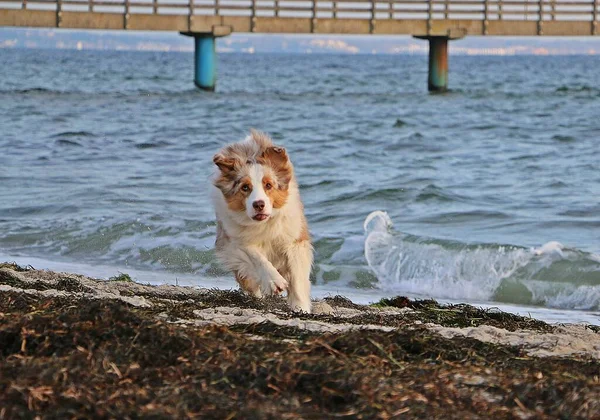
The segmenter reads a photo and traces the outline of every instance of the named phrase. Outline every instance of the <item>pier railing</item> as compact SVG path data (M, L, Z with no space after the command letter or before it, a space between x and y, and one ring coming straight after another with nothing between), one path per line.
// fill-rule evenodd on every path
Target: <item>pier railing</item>
M307 0L20 0L0 0L0 25L112 29L171 30L186 32L205 31L217 26L227 27L236 32L322 33L445 35L455 31L476 35L596 35L600 0L349 0L337 1Z

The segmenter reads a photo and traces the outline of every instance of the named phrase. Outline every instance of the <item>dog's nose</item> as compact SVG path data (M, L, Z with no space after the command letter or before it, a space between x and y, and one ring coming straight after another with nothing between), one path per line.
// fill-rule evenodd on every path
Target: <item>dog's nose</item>
M261 211L263 210L265 206L265 202L262 200L258 200L254 202L253 203L253 208L257 211Z

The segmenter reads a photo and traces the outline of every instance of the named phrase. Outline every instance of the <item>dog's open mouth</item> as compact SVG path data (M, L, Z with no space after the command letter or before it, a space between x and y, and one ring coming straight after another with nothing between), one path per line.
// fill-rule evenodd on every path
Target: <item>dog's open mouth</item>
M252 218L255 220L259 221L263 221L269 218L271 216L267 214L259 213L261 214L257 214Z

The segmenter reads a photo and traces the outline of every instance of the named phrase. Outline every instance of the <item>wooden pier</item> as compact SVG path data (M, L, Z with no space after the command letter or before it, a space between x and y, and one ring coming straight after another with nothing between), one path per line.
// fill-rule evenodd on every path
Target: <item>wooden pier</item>
M210 90L214 89L214 64L203 65L207 62L214 63L214 38L235 32L258 33L344 34L409 35L430 41L430 60L438 60L430 64L430 90L445 90L447 80L447 41L469 36L598 36L600 0L353 0L333 1L311 0L20 0L0 0L0 26L114 30L145 30L176 31L202 39L196 42L196 85ZM198 77L210 82L199 82ZM432 81L432 68L436 73ZM203 68L210 73L205 75Z

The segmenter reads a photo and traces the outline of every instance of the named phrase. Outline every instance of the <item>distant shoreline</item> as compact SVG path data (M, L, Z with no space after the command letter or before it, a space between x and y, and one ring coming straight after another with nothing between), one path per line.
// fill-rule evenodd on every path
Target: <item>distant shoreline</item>
M217 52L222 53L265 54L288 54L309 55L313 54L346 55L424 56L428 54L428 44L408 36L305 34L256 34L236 33L228 37L219 39L217 43ZM122 31L108 31L63 29L19 28L2 27L0 31L0 49L45 49L95 51L109 51L172 52L193 53L193 44L187 39L174 32ZM450 46L451 56L555 56L600 55L600 39L589 37L572 38L568 37L469 37Z
M427 51L412 53L387 53L371 54L367 52L353 53L333 53L328 51L308 52L268 51L253 51L253 52L222 49L217 48L217 54L246 55L278 55L307 56L370 56L374 55L386 57L427 57ZM42 46L24 47L26 46L11 46L9 47L0 45L0 50L40 50L49 51L53 50L60 51L99 52L113 53L117 52L130 53L153 53L194 54L193 48L171 49L125 49L93 48L79 49L76 47L66 47L62 48L50 46L46 47ZM452 52L453 55L459 57L591 57L600 55L600 52L592 54L580 52L576 53L552 54L536 54L532 53L512 54L494 54L476 53L472 54L457 52Z

